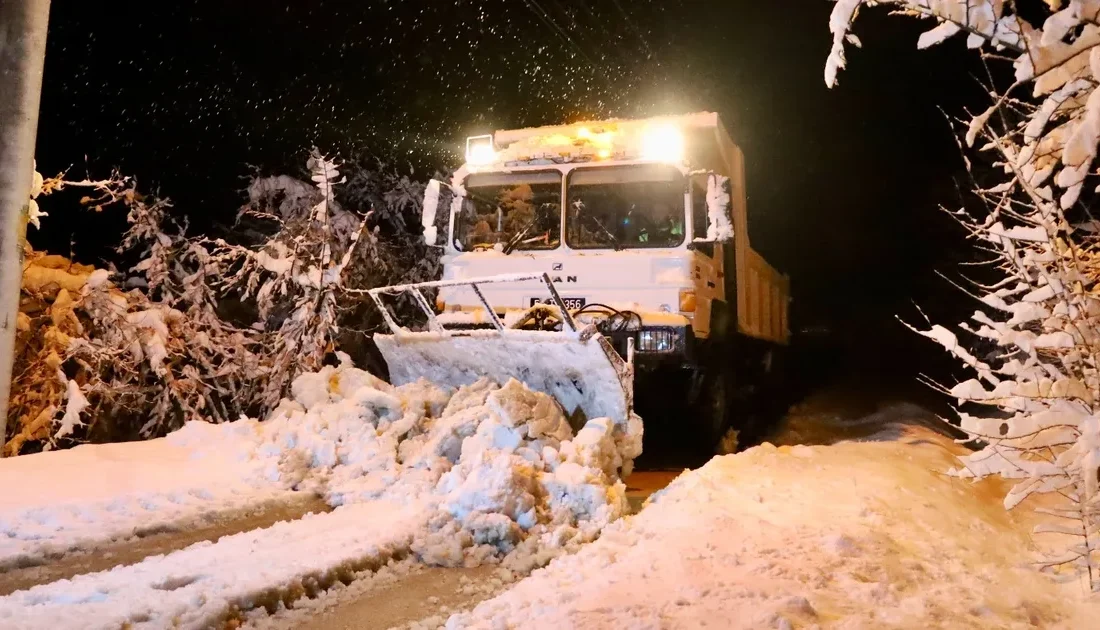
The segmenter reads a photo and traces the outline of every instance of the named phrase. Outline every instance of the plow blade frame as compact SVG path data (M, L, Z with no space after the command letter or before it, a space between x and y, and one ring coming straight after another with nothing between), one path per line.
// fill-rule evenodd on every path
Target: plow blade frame
M391 334L374 334L374 341L385 359L393 385L402 385L423 378L445 388L471 384L483 376L503 385L512 377L533 389L554 396L571 417L579 411L588 419L608 416L617 424L627 422L633 406L633 374L632 355L625 360L614 350L609 341L590 326L579 331L547 273L539 274L513 274L463 280L440 281L376 288L368 291L390 329ZM562 331L521 330L506 327L478 287L482 283L542 281L561 314ZM482 302L491 328L479 330L448 330L440 322L422 290L467 285ZM382 300L383 295L410 295L427 317L427 331L413 331L399 325Z

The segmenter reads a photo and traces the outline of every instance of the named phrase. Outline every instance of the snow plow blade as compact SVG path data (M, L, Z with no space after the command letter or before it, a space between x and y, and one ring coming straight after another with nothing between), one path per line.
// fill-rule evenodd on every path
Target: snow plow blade
M609 417L617 424L626 423L633 406L633 365L618 355L609 342L592 327L578 330L547 274L519 274L455 281L443 281L378 288L368 292L383 314L392 334L374 334L374 340L388 367L391 382L397 386L423 378L442 387L456 387L471 384L483 376L502 384L513 378L533 389L553 396L572 418L579 412L587 419ZM505 327L483 296L477 285L498 282L520 282L538 280L544 282L562 320L560 331L526 330ZM483 302L491 328L476 330L451 330L439 322L423 293L424 289L468 285ZM411 295L427 317L427 331L413 331L399 325L381 300L382 295Z

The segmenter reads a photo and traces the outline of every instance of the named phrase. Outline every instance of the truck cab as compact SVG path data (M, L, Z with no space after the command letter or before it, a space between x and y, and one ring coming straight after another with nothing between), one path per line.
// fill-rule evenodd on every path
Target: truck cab
M743 156L714 112L633 120L592 121L556 126L503 131L467 139L465 163L448 184L432 181L425 197L423 218L426 242L443 249L444 282L512 273L548 273L563 303L577 321L595 324L625 358L629 352L640 373L668 368L689 375L695 389L724 389L751 353L753 366L773 348L788 343L788 280L751 249L748 236ZM436 306L439 321L450 328L487 326L484 304L491 304L499 319L511 324L533 318L547 297L539 282L485 284L481 297L465 285L440 287Z

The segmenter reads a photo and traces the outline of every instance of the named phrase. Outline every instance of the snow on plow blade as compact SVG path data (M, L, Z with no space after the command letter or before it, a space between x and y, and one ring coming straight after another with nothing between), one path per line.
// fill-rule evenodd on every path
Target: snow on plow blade
M393 334L375 334L374 339L388 366L391 382L396 385L412 382L422 377L440 386L455 387L472 383L483 376L502 384L513 377L531 388L554 396L570 416L580 410L587 419L607 417L619 425L628 419L633 397L633 366L616 352L608 341L593 328L578 330L547 274L515 274L456 281L442 281L377 288L368 291ZM544 283L562 318L561 331L518 330L506 327L485 299L477 285L501 282L524 282L538 279ZM438 321L422 290L448 286L469 286L482 302L492 328L480 330L448 330ZM410 294L427 318L427 331L414 332L398 324L380 296Z

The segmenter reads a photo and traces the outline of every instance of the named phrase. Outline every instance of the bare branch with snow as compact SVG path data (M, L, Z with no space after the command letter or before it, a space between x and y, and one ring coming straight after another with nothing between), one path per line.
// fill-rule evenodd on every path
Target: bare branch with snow
M835 42L826 67L826 82L833 86L837 71L845 66L844 46L859 7L882 4L897 12L937 23L916 42L923 49L965 32L969 48L982 49L988 64L1007 61L1013 65L1015 81L1006 86L988 85L992 105L966 122L959 133L966 147L979 146L1001 171L1000 180L972 191L981 203L981 211L963 209L952 214L987 250L997 254L1001 281L977 286L983 307L957 329L997 349L980 357L948 328L938 325L920 333L933 339L975 371L977 377L947 389L960 402L999 408L1007 418L960 413L962 428L986 447L965 457L954 474L968 478L998 475L1016 482L1005 498L1005 508L1013 508L1035 495L1048 495L1066 504L1055 509L1063 520L1069 514L1080 526L1052 525L1043 530L1071 536L1078 542L1040 563L1045 570L1070 566L1088 577L1094 590L1100 590L1100 560L1096 548L1100 527L1100 245L1089 207L1097 197L1094 163L1100 138L1100 0L1072 0L1053 4L1041 29L1032 26L1014 11L1014 4L993 0L837 0L829 25ZM1030 98L1021 94L1030 85Z

